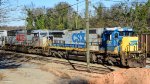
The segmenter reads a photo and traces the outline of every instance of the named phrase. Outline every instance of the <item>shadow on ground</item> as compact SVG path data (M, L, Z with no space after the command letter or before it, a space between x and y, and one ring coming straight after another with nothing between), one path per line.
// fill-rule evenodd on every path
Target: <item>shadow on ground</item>
M0 52L0 69L8 69L17 68L21 66L21 64L19 60L18 62L18 57L16 57L14 53Z
M88 81L83 79L74 79L70 80L68 84L88 84Z
M58 84L89 84L87 80L79 77L74 77L76 78L68 79L60 79L59 82L55 83Z

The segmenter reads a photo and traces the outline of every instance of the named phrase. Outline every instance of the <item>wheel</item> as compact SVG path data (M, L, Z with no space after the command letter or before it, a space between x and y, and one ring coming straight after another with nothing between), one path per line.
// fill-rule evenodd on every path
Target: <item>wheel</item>
M98 55L97 58L97 63L99 64L103 64L104 62L104 60L103 55Z
M135 54L130 54L128 59L127 62L127 63L129 67L134 67L132 68L136 67L140 67L141 68L146 66L146 55L144 54L139 54L138 56Z

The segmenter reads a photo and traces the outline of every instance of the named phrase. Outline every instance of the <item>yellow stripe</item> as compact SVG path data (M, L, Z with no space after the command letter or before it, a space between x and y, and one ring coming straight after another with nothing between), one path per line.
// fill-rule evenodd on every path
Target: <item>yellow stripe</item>
M66 47L49 47L51 50L52 48L55 49L68 50L73 50L82 51L86 51L86 49L84 48L78 48Z

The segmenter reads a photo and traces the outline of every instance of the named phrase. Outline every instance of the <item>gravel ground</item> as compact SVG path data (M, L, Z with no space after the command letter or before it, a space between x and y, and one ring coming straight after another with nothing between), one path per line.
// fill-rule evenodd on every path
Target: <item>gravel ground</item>
M148 64L145 68L139 69L141 68L126 69L118 68L116 69L118 70L111 73L101 75L103 74L90 73L84 71L86 70L78 70L78 71L73 69L72 66L68 66L61 64L54 63L50 62L50 63L44 61L34 60L28 60L25 58L20 57L16 57L15 54L6 53L2 53L0 50L0 84L89 84L87 83L94 84L148 84L150 79L150 67ZM146 80L146 82L142 81L140 77L144 77L145 76L144 80ZM138 83L138 79L140 79L140 83ZM149 59L148 62L150 62ZM122 80L122 82L119 81ZM131 81L134 80L134 82Z
M4 76L0 82L0 84L59 84L55 82L57 82L57 79L59 79L59 77L51 73L41 70L40 67L42 67L42 65L30 63L23 62L19 62L19 63L15 61L11 62L13 61L9 62L7 62L9 64L6 64L6 61L5 64L5 69L3 66L3 69L0 69L0 73L4 75L2 76ZM13 65L16 64L18 65ZM11 67L12 66L14 67Z
M48 63L44 61L34 60L28 60L25 58L19 57L14 54L8 53L2 53L0 50L0 84L87 84L87 83L86 79L91 76L91 73L89 73L82 71L78 71L74 70L71 66L67 66L62 64L52 63Z

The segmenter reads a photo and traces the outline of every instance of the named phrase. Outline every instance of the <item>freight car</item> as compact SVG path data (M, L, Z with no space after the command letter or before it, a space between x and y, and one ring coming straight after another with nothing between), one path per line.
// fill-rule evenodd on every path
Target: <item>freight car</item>
M61 30L31 30L33 31L26 30L22 30L20 31L16 31L15 34L11 35L8 34L7 41L6 39L5 49L6 49L25 52L32 53L40 54L44 54L57 57L69 59L85 60L86 58L85 54L86 50L86 37L85 39L86 34L86 30L75 30L71 31L67 30L59 31ZM115 28L92 28L89 30L89 34L90 38L89 37L90 43L90 52L91 62L96 62L114 64L119 64L124 66L135 67L144 67L146 64L146 56L144 52L139 50L138 47L138 38L137 36L133 36L134 31L130 28L124 27L126 28L117 27L113 27Z
M148 57L150 57L150 34L138 34L139 41L138 45L139 44L138 46L140 47L138 48L146 52Z

